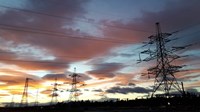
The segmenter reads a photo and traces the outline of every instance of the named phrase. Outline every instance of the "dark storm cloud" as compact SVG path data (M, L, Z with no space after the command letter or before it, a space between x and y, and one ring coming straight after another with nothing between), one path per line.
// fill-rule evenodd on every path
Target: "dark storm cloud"
M117 63L101 63L103 64L98 64L93 66L93 70L87 72L87 73L92 75L96 77L101 79L102 78L110 78L115 76L115 72L118 70L122 69L124 67L123 64Z
M105 91L108 93L118 93L122 94L135 93L147 93L152 92L150 91L152 90L141 87L136 87L132 88L128 87L121 87L117 86L119 87L113 87Z

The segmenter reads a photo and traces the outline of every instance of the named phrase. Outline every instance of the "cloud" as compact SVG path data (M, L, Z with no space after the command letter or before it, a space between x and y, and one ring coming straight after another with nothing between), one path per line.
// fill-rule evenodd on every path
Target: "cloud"
M17 65L19 67L30 70L53 70L51 71L59 70L63 70L67 68L69 63L67 60L67 62L63 60L56 59L52 60L47 59L45 60L40 58L42 57L37 57L37 55L41 55L37 53L34 55L33 56L31 50L33 50L37 51L37 49L30 46L24 46L20 47L21 46L15 45L10 45L9 42L5 41L4 39L0 39L0 40L4 40L2 41L4 44L8 43L0 48L5 48L1 50L0 51L0 57L1 63L3 63L9 65ZM5 49L8 49L17 48L19 47L19 50L15 52L11 52ZM21 52L25 52L23 53L21 55ZM23 48L23 49L20 48L24 47ZM25 51L28 50L30 51Z
M113 87L105 91L108 93L118 93L122 94L135 93L140 93L145 94L146 92L146 94L152 91L149 89L148 89L141 87L136 87L132 88L128 87L121 87L117 86L119 87Z
M35 81L32 81L29 83L36 84L38 83L39 84L41 80L39 77L32 75L22 72L8 69L1 69L0 81L6 83L6 86L4 84L5 88L7 86L18 85L24 85L25 81L26 78L30 78L34 80ZM36 81L38 82L35 82Z
M1 92L0 97L9 96L11 95L7 94L2 93Z
M40 70L63 71L68 68L70 63L110 55L110 52L113 48L122 46L126 44L115 43L103 41L95 41L86 39L92 37L87 32L82 32L77 23L82 23L76 19L82 17L84 17L86 13L84 7L90 0L61 0L57 1L53 0L30 0L22 7L28 10L32 10L52 15L57 15L61 17L65 17L65 19L58 18L32 13L8 9L0 15L1 24L4 24L16 26L20 26L21 28L13 28L9 27L10 30L0 30L0 45L1 49L0 52L10 51L14 52L12 54L8 53L0 53L1 63L12 65L16 65L21 68L29 70ZM198 5L199 1L198 0L190 1L184 0L175 2L171 0L162 10L157 12L141 11L142 15L141 17L135 18L127 22L121 20L117 21L103 20L100 24L110 25L131 28L131 30L107 27L98 27L105 37L102 39L112 38L120 41L125 40L133 44L137 44L147 40L147 37L154 33L154 22L160 22L162 27L162 31L172 32L189 25L197 24L199 22L200 16L198 15L200 10ZM112 82L123 85L128 85L131 87L115 87L120 93L125 94L131 92L140 93L149 91L144 88L138 88L134 87L139 83L145 83L142 79L135 80L136 75L132 74L124 74L116 73L126 66L119 63L106 63L99 59L98 60L98 64L92 62L94 68L86 73L99 79L111 78L111 81L96 82L92 85L99 85ZM25 77L29 76L34 78L38 78L31 75L23 73L16 73L16 70L9 73L16 76L9 76L3 73L0 77L0 81L4 82L8 85L23 85L24 83ZM50 80L54 80L57 76L61 81L67 77L63 74L47 74L41 79ZM180 44L198 41L198 34L192 35L194 36L189 35L190 38L183 38L184 41L180 40ZM22 27L27 27L39 29L41 33L45 33L47 34L32 33L24 31L15 31L17 30L26 30L33 31L33 29L23 28ZM132 53L120 53L115 56L128 57L135 56ZM84 81L88 80L91 78L86 74L79 74L82 76L79 80ZM30 54L41 55L41 52L43 52L42 56L38 57L28 56L22 56L21 53ZM186 74L181 74L184 75L181 80L197 78L194 76L186 76ZM28 62L18 61L7 61L10 60L32 60ZM114 88L107 91L115 93ZM138 29L143 29L140 31L132 31L137 28ZM77 40L76 36L83 36ZM193 85L196 86L200 83L198 82ZM183 36L180 32L178 36ZM45 61L43 62L35 62L33 61ZM45 32L42 29L49 30ZM0 25L1 28L6 26ZM54 58L48 59L49 56ZM92 38L98 39L98 37L94 37ZM20 49L19 45L24 49ZM65 37L70 35L72 37ZM16 51L13 50L14 47ZM200 48L198 45L197 48ZM61 33L54 33L59 32Z
M22 95L23 93L23 89L19 89L17 90L8 90L10 94L15 95Z
M128 86L126 85L131 86L132 85L133 87L135 83L135 85L144 81L138 80L134 80L134 77L137 75L132 74L118 73L117 74L114 78L113 80L116 81L120 82L117 84L124 86Z
M26 7L22 7L28 10L40 11L41 12L58 15L59 16L66 16L71 18L69 19L60 19L43 15L30 13L11 9L7 9L6 12L1 15L0 16L2 23L9 25L25 27L31 27L38 29L42 29L62 32L62 34L68 34L66 35L77 34L82 34L78 30L70 28L66 28L65 26L73 27L74 22L74 18L78 16L83 16L85 13L83 6L88 0L82 1L78 0L60 1L49 0L39 1L35 1L31 0L26 2ZM56 57L56 62L59 60L68 64L73 61L82 60L81 58L72 58L78 56L87 57L83 59L87 59L99 53L95 52L93 46L98 45L100 49L104 50L105 47L100 48L101 42L95 42L91 44L87 44L89 43L83 39L65 38L59 38L56 36L53 37L49 35L41 35L34 33L26 32L22 32L7 30L1 30L1 39L7 42L12 43L12 47L7 47L11 44L3 46L9 50L17 46L25 44L31 47L36 47L38 50L43 49L50 54ZM26 67L26 69L39 69L39 68L43 69L47 67L47 69L58 68L63 68L65 65L57 64L53 64L49 63L48 66L43 64L38 64L30 63L22 63L24 64L17 63L13 63L19 66ZM63 57L68 54L72 55L68 57ZM57 57L57 55L62 56L62 57ZM80 48L84 49L86 50L80 50ZM110 46L109 44L104 46ZM85 53L85 51L88 52L89 53ZM30 53L32 52L34 51L30 51ZM16 28L19 29L21 28Z
M32 70L44 70L59 71L57 70L64 71L67 67L68 69L68 67L67 63L54 61L40 61L36 60L38 61L30 60L20 60L10 59L6 60L8 59L4 59L0 62L2 63L12 65L17 65L19 67L23 69Z
M49 35L35 33L15 31L9 30L1 30L1 39L7 42L12 43L12 47L9 47L11 44L5 46L9 50L18 46L26 44L27 46L36 48L35 51L30 51L30 53L41 49L45 51L46 55L50 55L54 57L53 63L43 64L34 63L10 62L13 64L17 65L26 69L35 70L45 70L49 69L50 70L67 68L69 63L76 62L76 61L85 60L98 56L103 55L108 52L112 48L118 46L119 44L102 41L94 41L82 38L77 40L76 36L79 35L90 38L87 34L81 32L77 29L73 29L77 21L76 18L80 16L84 16L85 12L83 7L88 1L73 0L67 1L52 1L54 0L46 1L47 0L41 1L35 1L31 0L26 2L26 6L22 7L28 10L32 10L42 12L49 14L54 14L59 16L63 16L67 18L70 17L70 19L61 19L47 16L43 15L30 13L11 9L7 9L6 12L1 15L0 14L0 18L4 24L16 26L20 26L22 28L12 28L10 29L25 30L29 30L31 29L22 27L29 27L37 29L41 29L50 30L47 32ZM59 31L62 36L53 36L53 31ZM55 63L60 61L66 63L66 65L59 64ZM73 36L71 37L62 37L67 35ZM10 63L8 61L4 61L2 63ZM33 58L36 60L40 60L40 58ZM18 51L14 53L19 54ZM25 60L27 59L24 55ZM45 58L45 56L42 57ZM12 58L15 59L15 57ZM42 32L44 31L39 31Z
M133 83L128 83L129 86L135 86L135 84Z
M44 94L50 95L51 94L53 90L44 90L39 93Z
M199 21L200 17L199 12L200 14L200 8L198 4L200 4L200 1L196 0L192 1L192 2L187 0L175 1L170 0L166 2L166 3L162 9L162 10L154 12L147 10L141 10L141 14L142 16L134 18L129 20L129 22L117 21L113 21L105 20L104 19L103 24L115 26L126 27L127 27L134 30L132 31L120 29L103 28L104 34L109 36L113 36L114 38L118 38L120 39L122 37L130 41L131 40L135 41L135 43L142 42L146 40L150 35L154 34L155 30L155 23L160 21L161 25L161 30L164 32L172 32L182 30L176 35L175 33L175 37L180 37L180 38L177 43L181 44L182 43L186 44L195 42L199 42L198 39L199 35L198 31L200 22ZM133 29L140 29L145 31L139 31L139 32ZM200 48L199 45L198 48ZM184 38L187 37L189 38Z
M91 91L95 92L103 92L103 90L101 89L96 89Z
M91 75L100 79L107 78L111 78L115 76L115 72L123 68L124 66L122 64L118 63L101 63L103 64L98 64L93 66L93 70L87 72L88 74L92 74Z
M71 79L67 78L68 77L64 74L48 74L44 76L43 75L42 79L47 80L55 81L53 80L57 79L59 81L68 81Z

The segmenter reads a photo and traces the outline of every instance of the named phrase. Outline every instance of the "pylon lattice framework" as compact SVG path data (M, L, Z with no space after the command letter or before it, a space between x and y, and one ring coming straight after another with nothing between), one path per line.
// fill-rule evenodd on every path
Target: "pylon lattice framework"
M81 76L76 73L76 68L74 68L74 73L70 75L68 75L72 78L71 87L69 98L69 101L77 101L78 99L79 94L79 90L77 88L77 84L79 83L77 79L77 78Z
M140 58L140 61L145 61L156 60L156 66L152 67L147 70L148 72L148 76L150 75L154 75L155 77L153 91L151 94L151 97L153 97L155 93L159 90L163 91L166 94L164 95L169 95L172 88L176 90L182 94L183 96L184 92L183 85L181 89L181 87L174 75L175 73L180 72L180 69L184 66L177 66L172 64L175 60L180 58L182 57L177 55L173 52L184 49L186 47L172 47L172 49L166 49L166 44L172 40L172 39L167 38L173 34L167 33L162 33L161 30L159 23L156 23L156 31L157 31L156 35L153 35L149 37L150 41L146 44L151 45L155 45L156 48L153 50L149 49L141 52L141 54L146 54L150 55L150 56L142 60Z
M53 89L51 96L51 104L59 102L58 101L57 97L58 95L57 91L58 91L57 85L58 87L57 78L55 78L55 81L53 85L54 86Z
M29 81L29 80L33 80L29 78L26 78L25 82L24 89L22 97L20 106L26 106L24 107L28 106L28 89L29 83L28 85Z

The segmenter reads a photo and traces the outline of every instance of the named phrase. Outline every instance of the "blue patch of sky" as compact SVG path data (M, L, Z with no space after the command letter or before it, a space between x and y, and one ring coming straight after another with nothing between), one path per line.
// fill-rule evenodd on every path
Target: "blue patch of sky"
M84 72L92 70L92 65L86 65L87 62L86 61L83 61L79 62L71 63L69 68L68 71L70 72L74 72L74 68L76 68L76 72L79 73L86 73Z
M18 8L20 8L24 6L27 0L0 0L0 4L6 6Z
M25 72L32 75L35 75L39 77L42 77L48 74L49 74L53 73L50 71L42 70L38 70L34 71L36 70L32 71L30 70Z
M25 4L26 0L0 0L0 4L3 6L6 6L16 8L21 8L25 6ZM0 6L0 14L4 14L7 10L7 8L3 7Z

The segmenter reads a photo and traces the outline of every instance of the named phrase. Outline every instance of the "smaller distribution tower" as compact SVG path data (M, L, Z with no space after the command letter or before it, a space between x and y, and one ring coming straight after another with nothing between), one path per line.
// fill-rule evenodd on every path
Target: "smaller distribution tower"
M26 78L25 82L24 89L22 97L20 106L23 107L27 107L28 105L28 89L29 83L28 85L29 81L29 80L33 80L30 78Z
M55 81L53 85L54 86L53 89L51 96L51 103L49 104L57 103L57 99L58 93L57 92L58 90L57 85L58 87L57 78L55 78Z
M76 68L74 68L74 73L70 75L68 75L72 78L71 87L69 98L69 101L77 101L78 100L79 92L78 94L79 90L77 88L77 84L79 83L77 79L79 79L77 78L81 76L76 73Z

